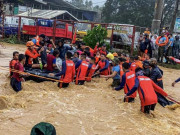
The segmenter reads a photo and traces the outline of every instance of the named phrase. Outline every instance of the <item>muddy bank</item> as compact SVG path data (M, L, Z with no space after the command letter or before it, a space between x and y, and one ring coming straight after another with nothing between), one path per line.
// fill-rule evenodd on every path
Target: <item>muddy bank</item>
M156 134L169 135L171 134L176 135L180 134L180 108L177 104L172 107L163 108L159 105L156 106L156 109L152 116L147 116L140 112L140 103L138 97L133 104L123 103L123 98L124 94L123 91L118 92L112 91L110 85L112 80L106 81L103 79L94 79L91 83L87 83L83 86L77 86L72 83L68 89L60 89L57 87L57 83L50 82L36 83L32 81L24 82L23 85L23 91L16 93L12 90L9 84L8 73L1 70L0 75L0 83L1 87L0 92L0 135L14 135L16 134L25 135L29 134L32 127L36 124L42 121L51 123L55 126L58 135L92 135L96 134L101 135L115 135L126 134L128 135L133 134L142 135L146 134L149 135ZM165 91L180 101L180 89L179 91L180 84L177 84L175 88L171 87L171 83L180 76L180 72L177 70L162 68L164 72L164 79ZM6 49L0 48L1 52L0 59L0 65L7 66L13 51L17 49L21 52L25 51L25 47L21 45L6 45Z

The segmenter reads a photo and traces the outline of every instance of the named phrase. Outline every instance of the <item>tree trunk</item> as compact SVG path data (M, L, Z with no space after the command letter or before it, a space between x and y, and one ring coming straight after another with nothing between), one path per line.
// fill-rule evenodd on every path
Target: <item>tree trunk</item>
M160 30L160 26L161 22L162 14L164 6L164 0L156 0L155 8L154 17L152 24L152 29L151 27L152 34L158 34Z
M169 32L172 33L173 33L174 28L176 20L177 12L178 12L178 8L180 0L176 0L175 7L173 15L170 26L170 28Z

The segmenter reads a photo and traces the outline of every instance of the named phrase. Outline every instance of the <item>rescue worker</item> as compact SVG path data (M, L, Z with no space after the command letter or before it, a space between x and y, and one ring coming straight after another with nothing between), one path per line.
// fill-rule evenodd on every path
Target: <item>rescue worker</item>
M88 71L87 70L86 80L87 82L91 82L92 77L94 74L96 70L95 59L94 57L91 57L89 64Z
M143 68L143 65L141 61L140 61L138 56L135 56L135 60L136 68L139 68L137 67Z
M169 95L167 93L163 91L163 89L158 86L149 78L144 76L143 72L141 68L137 68L135 72L136 72L136 75L135 84L131 90L125 95L125 99L126 98L130 96L138 89L139 97L141 101L141 110L143 113L150 114L150 111L154 111L155 107L157 103L157 96L155 92L155 91L166 97Z
M106 58L106 55L105 54L101 54L101 60L98 62L97 69L99 69L96 73L96 74L105 75L109 75L110 74L109 67L109 62Z
M26 43L27 49L25 52L26 59L25 66L25 67L30 68L40 68L40 64L36 62L36 64L34 60L39 57L41 52L44 51L42 47L38 52L34 49L34 43L31 41L29 41Z
M123 69L122 64L126 62L126 59L121 57L119 58L120 64L119 62L120 71L120 75L121 79L122 77L124 74L124 73Z
M77 70L76 79L76 85L83 85L84 84L87 73L87 72L89 65L87 61L86 60L86 54L83 53L83 55L82 53L80 58L81 60L76 63L75 69Z
M129 62L130 66L129 70L130 68L130 70L135 72L135 70L137 67L135 61L134 63L134 58L135 57L131 56L129 61L130 63Z
M98 49L99 43L97 43L94 49L94 51L95 55L98 50L100 53L100 54L104 54L105 56L109 53L108 52L106 49L106 44L103 44L101 48L100 46Z
M14 69L15 64L18 62L19 54L20 53L16 51L14 52L13 53L13 58L10 62L9 65L10 73L10 77L12 77L13 73L12 71L11 73L11 69Z
M149 61L145 61L147 60L143 61L143 71L145 76L150 77L150 73L151 73Z
M163 81L162 76L163 78L163 72L157 65L157 60L155 58L151 58L150 61L150 65L152 69L151 70L150 77L154 83L163 89ZM165 107L166 105L170 105L174 103L168 100L163 96L159 93L157 91L156 93L158 97L158 102L161 106Z
M123 77L122 75L122 80L120 85L119 86L114 88L113 90L119 91L120 90L124 88L124 93L127 94L133 87L135 83L135 73L134 71L130 71L129 68L129 64L127 63L123 63L122 65L124 73ZM131 96L124 98L124 102L134 102L135 96L136 98L136 92L131 95Z
M55 75L55 76L62 76L61 77L60 81L62 81L58 83L58 87L62 88L66 88L68 87L70 82L74 82L73 81L75 74L75 65L73 61L71 60L72 54L71 52L67 52L66 55L66 59L67 60L63 61L62 66L62 71L60 73L56 74ZM55 74L51 74L51 73L48 75L53 76L54 76L54 75Z
M163 82L162 78L163 76L163 72L157 65L157 60L155 58L151 58L150 61L151 70L150 77L154 82L156 84L163 89Z
M38 47L36 48L40 47L40 43L42 40L43 42L46 36L43 34L40 35L33 38L35 39L32 39L33 44L34 42L35 47Z
M120 85L120 78L121 80L120 76L120 72L119 59L118 58L114 58L112 61L113 66L112 70L112 74L110 75L100 75L100 77L105 78L108 80L109 78L113 78L113 81L111 86L114 87L116 87Z

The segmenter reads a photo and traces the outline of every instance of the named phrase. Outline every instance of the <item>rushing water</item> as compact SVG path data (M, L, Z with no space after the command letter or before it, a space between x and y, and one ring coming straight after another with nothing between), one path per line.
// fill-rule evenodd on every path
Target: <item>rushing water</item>
M77 86L72 83L68 89L60 89L57 87L57 83L49 82L38 83L31 81L23 82L23 90L16 94L11 88L9 84L9 80L7 77L7 72L1 72L0 75L1 84L0 93L0 135L26 135L30 134L31 128L36 124L42 121L51 123L55 126L58 135L130 135L157 135L180 135L180 109L179 105L164 108L159 105L157 105L153 115L146 115L140 112L140 103L139 98L136 98L135 103L123 103L123 97L124 95L123 90L118 92L112 90L110 86L112 80L98 79L94 79L91 83L87 83L83 86ZM164 83L166 92L180 101L180 84L177 84L175 88L171 87L171 83L177 78L180 77L180 72L176 70L162 68L164 71ZM14 46L7 46L8 51L2 50L2 54L0 59L1 63L0 64L7 64L3 56L7 56L10 57Z

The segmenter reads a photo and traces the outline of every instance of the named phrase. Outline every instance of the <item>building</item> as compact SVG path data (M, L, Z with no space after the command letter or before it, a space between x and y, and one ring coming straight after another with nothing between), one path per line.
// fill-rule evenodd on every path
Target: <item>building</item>
M18 3L13 3L14 7L13 6L14 14L18 14L24 12L30 11L30 9L34 9L47 10L64 10L71 14L72 15L79 20L95 21L95 20L97 16L97 12L93 11L85 10L79 8L73 5L66 1L62 0L31 0L34 2L30 3L24 3L24 5L18 5ZM30 8L27 8L28 7Z
M37 18L50 19L57 19L68 20L79 21L79 20L67 11L65 10L44 10L36 9L32 9L31 12L27 11L20 14L18 14L18 16L22 16L33 17Z

